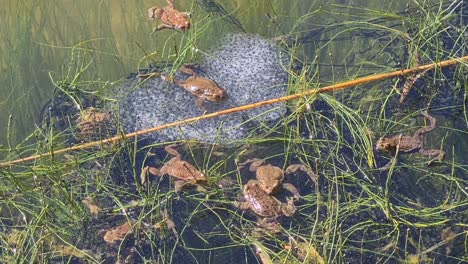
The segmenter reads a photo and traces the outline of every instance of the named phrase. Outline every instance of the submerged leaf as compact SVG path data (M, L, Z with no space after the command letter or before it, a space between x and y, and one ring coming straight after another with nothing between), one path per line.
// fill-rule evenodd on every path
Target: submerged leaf
M95 203L90 197L86 197L86 198L82 200L82 202L88 209L91 214L95 216L98 215L101 210L101 208L95 204Z
M265 247L264 246L260 244L256 244L258 245L255 245L256 251L257 256L260 258L260 262L263 264L274 264L273 260L271 258L261 247Z
M104 241L110 244L114 244L118 241L120 241L124 239L124 238L127 234L131 234L133 232L132 229L131 225L127 222L113 229L108 230L104 236Z
M322 256L320 256L320 255L316 249L313 244L306 242L300 242L296 245L298 252L298 258L304 262L302 263L309 263L324 264L325 262Z

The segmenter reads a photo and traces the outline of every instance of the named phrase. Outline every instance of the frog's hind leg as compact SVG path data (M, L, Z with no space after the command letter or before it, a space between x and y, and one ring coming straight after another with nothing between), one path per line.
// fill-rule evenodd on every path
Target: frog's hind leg
M416 137L419 137L428 132L433 130L436 126L436 119L428 114L427 112L423 112L422 114L424 117L424 118L429 120L430 124L429 126L425 126L416 131L415 134Z
M190 63L185 63L187 64L183 64L178 70L189 75L195 76L196 78L197 74L194 69L194 68L198 66L198 64Z
M435 156L435 157L427 162L427 165L431 165L436 161L440 163L443 159L445 155L445 153L443 150L435 149L431 149L429 150L421 148L419 151L422 154L426 156Z
M311 169L308 167L302 164L292 164L286 168L285 173L287 175L292 174L300 170L304 171L307 174L314 184L317 184L319 175Z
M141 172L140 177L140 181L142 185L145 185L149 180L149 176L154 176L159 177L163 176L163 173L159 169L149 166L145 166Z
M281 231L282 227L278 222L278 217L274 216L276 217L268 217L261 219L257 220L257 225L267 231L273 233L278 233Z
M155 33L153 32L159 31L165 29L174 29L174 27L170 25L165 24L161 24L156 27L154 27L152 32Z
M157 72L149 72L147 73L141 73L137 75L137 77L140 82L150 78L161 77L161 74Z

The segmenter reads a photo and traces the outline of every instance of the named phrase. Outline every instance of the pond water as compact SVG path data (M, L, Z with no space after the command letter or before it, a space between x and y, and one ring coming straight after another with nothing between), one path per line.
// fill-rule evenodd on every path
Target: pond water
M151 60L161 59L168 60L175 57L174 44L183 34L165 30L151 35L151 30L156 25L147 19L147 9L156 4L165 6L165 1L131 1L125 0L93 1L89 0L79 1L64 0L36 1L31 0L19 1L2 0L0 24L0 47L2 54L0 58L0 95L0 144L6 144L8 136L13 145L26 137L39 121L41 108L49 100L53 90L52 78L56 83L66 76L69 67L78 61L70 62L73 47L90 50L86 63L90 63L84 78L104 83L121 79L140 67L146 67L150 60L140 61L146 53L152 53ZM294 37L304 37L331 24L340 23L340 14L348 14L359 11L346 8L346 1L270 1L223 1L199 0L197 1L176 1L177 9L192 11L193 29L206 27L201 34L197 35L193 46L202 51L211 46L227 32L237 32L242 31L259 34L268 38L289 34ZM353 6L359 8L398 10L404 10L406 4L396 1L349 1ZM342 40L339 49L334 50L334 58L340 58L353 48ZM312 46L305 45L302 51L311 56L314 56ZM326 11L306 16L306 14L322 9Z
M37 243L23 243L24 248L34 252L45 249L62 253L57 255L37 254L29 258L59 259L63 255L80 264L85 259L104 262L158 259L159 263L270 263L271 259L285 263L292 259L306 263L354 263L446 261L461 262L466 253L468 190L467 69L464 65L427 72L410 84L411 76L389 79L337 92L299 100L273 113L275 125L256 123L260 136L247 130L240 134L235 130L223 135L247 142L218 149L209 144L201 147L176 147L181 154L163 151L157 136L144 144L134 142L43 159L34 166L28 163L0 170L1 193L12 199L0 199L1 227L10 237L0 242L0 252L16 260L21 259L19 242L10 240L15 231L35 229L24 236L41 237ZM47 138L55 127L44 125L44 114L53 102L70 100L71 96L58 97L55 88L107 99L114 108L114 99L121 99L121 122L133 132L136 120L150 127L154 116L173 114L171 122L200 111L185 91L168 92L163 89L169 85L159 78L140 86L135 73L145 71L151 65L201 62L205 70L220 76L227 72L227 83L255 87L256 83L272 81L267 74L244 80L258 65L228 58L247 54L262 65L273 66L280 83L273 94L266 89L251 96L238 89L233 94L244 102L297 92L372 74L398 70L467 54L467 7L464 1L335 0L331 1L287 0L175 0L176 10L191 11L191 28L186 32L167 30L151 32L160 21L148 21L147 9L153 5L166 6L166 0L79 0L18 1L0 0L0 151L10 159L24 154L13 147L34 132L32 148L64 146L76 143ZM234 204L243 194L247 181L255 177L254 169L241 168L237 162L259 157L284 169L295 162L309 167L285 178L302 194L293 217L280 217L284 212L279 209L271 220L279 220L284 232L277 234L257 232L262 223L255 214L239 210ZM144 172L182 159L189 161L209 174L208 184L180 193L173 192L173 181L165 178L140 185ZM111 231L125 222L133 223L136 231L116 244L103 242L104 231ZM401 134L415 137L402 143L402 136L392 140L396 156L375 150L376 139ZM266 60L263 53L249 50L260 46L289 55L286 64L277 65L280 59ZM445 159L428 167L424 149L445 151ZM93 199L104 211L91 216L80 201ZM216 51L225 35L236 36L222 51ZM170 101L171 109L152 108L156 101ZM422 114L427 110L438 122L433 128ZM69 105L77 112L82 99L75 95ZM217 142L217 135L196 135L196 139ZM173 141L182 129L176 128L162 139ZM76 245L81 254L65 252L64 245ZM254 44L235 48L237 39L247 39ZM277 203L260 195L260 202L276 208ZM400 92L406 86L412 89L400 104ZM421 153L406 154L413 144L422 148ZM131 95L122 99L117 91L127 89ZM73 117L60 121L67 125L76 121ZM222 104L211 108L208 101L207 110L224 108ZM281 192L277 198L285 201L289 198ZM26 145L23 152L37 152ZM248 118L259 121L257 112ZM240 63L248 66L231 71ZM154 89L163 87L161 97ZM236 71L243 80L237 84ZM381 168L392 163L389 170Z

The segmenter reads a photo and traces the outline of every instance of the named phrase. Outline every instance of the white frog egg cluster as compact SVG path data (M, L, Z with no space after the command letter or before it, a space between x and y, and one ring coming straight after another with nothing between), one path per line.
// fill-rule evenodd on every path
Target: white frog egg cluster
M209 78L225 89L228 98L220 102L206 102L205 107L208 113L286 95L288 76L286 69L288 60L286 55L282 56L280 49L271 41L256 35L242 34L236 34L225 37L218 48L206 54L204 59L197 69L199 76ZM149 128L197 116L203 113L196 105L194 97L181 87L173 84L168 83L159 78L152 78L140 83L135 80L123 84L127 89L134 90L120 102L120 119L127 133ZM183 139L194 139L208 143L220 143L227 144L246 137L258 129L270 126L284 115L286 111L284 104L276 104L255 109L204 120L181 126L163 130L143 136L156 142ZM178 72L174 78L184 80L188 76Z

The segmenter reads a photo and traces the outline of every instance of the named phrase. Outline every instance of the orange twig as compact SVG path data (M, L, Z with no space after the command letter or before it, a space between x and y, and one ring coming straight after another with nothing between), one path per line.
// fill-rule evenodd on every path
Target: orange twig
M410 69L406 69L380 74L372 75L341 83L327 86L317 89L282 97L271 99L237 107L227 109L216 112L182 120L135 132L120 136L116 136L102 140L86 143L44 153L1 163L0 164L0 168L53 155L61 154L65 152L84 149L108 143L113 143L123 139L133 138L134 137L181 125L215 117L256 108L267 105L298 99L302 97L309 96L321 93L340 90L346 88L357 85L390 78L392 77L419 72L437 67L445 67L460 63L463 61L468 61L468 56L457 58L436 63L429 64Z

